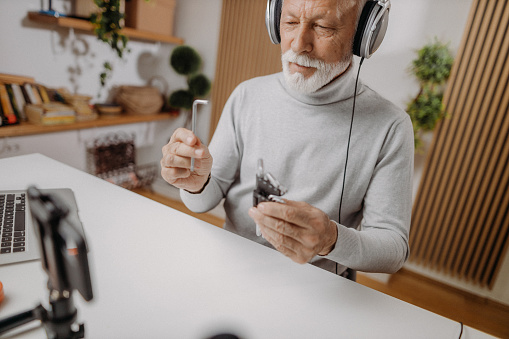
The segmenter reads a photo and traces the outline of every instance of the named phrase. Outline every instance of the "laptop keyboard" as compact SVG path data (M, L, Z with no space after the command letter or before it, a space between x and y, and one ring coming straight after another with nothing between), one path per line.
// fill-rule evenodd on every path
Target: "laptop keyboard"
M1 235L0 254L1 255L9 253L24 252L26 248L25 229L25 218L26 198L25 193L20 193L18 194L0 194L0 231Z

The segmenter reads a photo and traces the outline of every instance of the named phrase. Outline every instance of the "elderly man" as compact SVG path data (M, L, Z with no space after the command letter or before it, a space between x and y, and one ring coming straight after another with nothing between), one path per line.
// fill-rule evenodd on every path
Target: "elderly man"
M226 215L225 229L262 244L271 246L298 263L311 263L341 275L348 269L391 273L400 269L409 254L408 241L412 198L411 194L413 163L413 130L407 114L359 82L356 98L355 116L350 134L355 85L352 46L360 10L366 1L344 0L285 0L282 9L280 29L283 72L246 81L235 89L225 106L218 126L208 149L190 130L177 129L168 144L163 147L162 176L169 183L181 189L181 198L190 209L197 212L205 212L215 207L223 198ZM252 208L252 193L255 187L258 159L263 159L265 166L288 190L283 203L264 202ZM195 171L190 171L191 158L195 158ZM260 226L262 237L256 236L256 225ZM343 183L346 160L346 179Z

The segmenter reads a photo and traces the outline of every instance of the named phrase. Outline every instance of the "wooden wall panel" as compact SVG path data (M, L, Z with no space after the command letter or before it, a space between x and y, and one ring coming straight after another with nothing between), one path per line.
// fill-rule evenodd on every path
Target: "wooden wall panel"
M254 77L274 73L281 71L280 46L271 44L265 25L266 0L223 0L222 14L215 79L211 97L212 111L211 123L209 136L212 137L227 99L236 86L243 81Z
M509 101L509 66L507 62L509 50L509 1L474 0L461 46L455 61L444 100L445 108L449 115L438 127L431 147L414 207L410 240L413 262L430 267L487 287L492 287L502 258L507 250L509 233L508 199L509 119L508 113Z

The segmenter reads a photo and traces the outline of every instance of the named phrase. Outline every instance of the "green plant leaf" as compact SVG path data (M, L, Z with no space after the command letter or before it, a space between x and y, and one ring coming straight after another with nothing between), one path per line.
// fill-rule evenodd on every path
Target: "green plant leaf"
M179 74L184 75L190 75L196 73L200 69L202 61L200 55L194 49L189 46L183 45L175 48L172 53L170 59L170 64L173 69Z
M197 74L197 75L190 76L188 80L188 84L190 92L194 94L195 97L204 97L208 95L210 91L211 87L211 83L210 81L205 75L201 74Z
M407 106L407 112L410 116L412 120L417 126L418 128L426 131L430 131L434 129L438 121L444 116L444 112L442 103L443 93L434 91L431 87L424 87L420 94L416 98L416 99Z
M415 148L419 148L421 144L420 136L423 131L432 131L436 126L437 122L447 116L442 103L443 95L443 88L450 75L451 70L454 60L448 48L447 44L443 44L435 38L434 42L423 47L417 52L417 58L412 62L411 71L416 76L420 83L421 87L419 92L415 99L407 105L407 112L410 116L414 128Z
M452 66L454 60L449 50L447 45L435 40L435 42L424 46L417 52L418 56L412 63L412 70L421 83L443 84L449 77Z
M94 0L94 3L99 7L99 12L91 15L90 20L94 26L94 32L99 40L104 42L110 46L120 59L123 59L125 52L129 52L127 46L128 38L121 33L121 21L124 17L124 13L120 13L120 0ZM100 75L101 86L103 87L112 70L110 65L109 69L104 65L105 70Z
M186 90L178 90L174 92L170 95L169 102L170 107L180 109L191 109L193 104L194 98L194 96L190 91Z

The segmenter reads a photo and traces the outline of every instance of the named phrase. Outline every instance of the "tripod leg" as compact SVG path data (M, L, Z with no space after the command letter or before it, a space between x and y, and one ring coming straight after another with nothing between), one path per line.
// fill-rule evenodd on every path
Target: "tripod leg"
M77 312L72 300L72 295L65 296L61 295L54 299L50 298L50 309L46 312L46 317L43 321L43 325L46 331L48 339L75 339L84 337L84 324L76 324Z
M40 305L35 308L31 310L27 311L8 317L4 319L0 320L0 335L13 329L28 323L35 320L41 320L40 315L41 317L41 309L45 311L43 307Z

